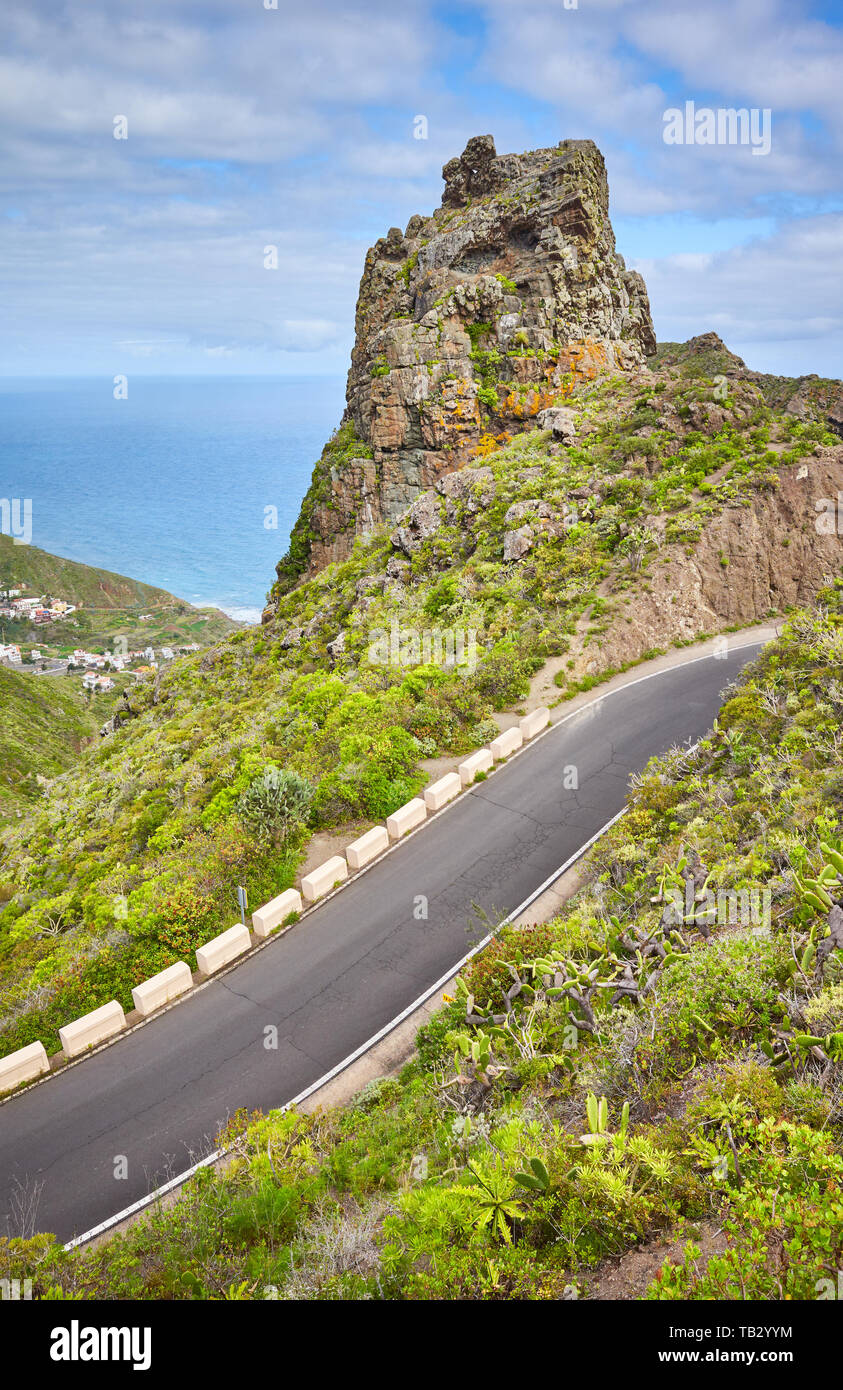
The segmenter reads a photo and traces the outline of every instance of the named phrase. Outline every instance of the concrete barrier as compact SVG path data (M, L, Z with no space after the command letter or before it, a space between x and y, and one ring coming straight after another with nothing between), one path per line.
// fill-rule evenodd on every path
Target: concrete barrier
M196 950L197 969L203 976L209 976L214 973L249 949L251 944L249 930L241 923L237 923Z
M462 783L460 775L456 773L449 773L424 790L424 801L428 811L434 812L438 810L459 794L462 788Z
M302 879L302 894L306 902L313 902L330 891L338 883L348 878L348 864L343 856L334 856Z
M390 842L388 831L382 826L377 826L350 844L346 850L346 857L351 870L358 870L388 848Z
M132 989L132 996L135 1008L142 1017L146 1017L191 988L193 983L190 967L184 962L177 962Z
M546 707L540 707L519 720L519 727L524 741L531 739L546 728L550 721L550 710Z
M33 1080L50 1071L46 1050L41 1042L37 1041L10 1054L0 1060L0 1094L10 1090L21 1083Z
M482 771L486 772L492 769L494 761L492 754L488 749L481 749L471 755L459 765L459 776L464 787L473 783L477 772Z
M302 909L302 897L296 889L288 889L252 913L252 930L257 937L266 938L293 913L300 913Z
M496 737L490 745L490 750L495 761L499 761L509 756L523 745L523 737L520 729L516 726L506 730Z
M391 839L397 840L420 824L426 819L427 809L424 800L415 797L386 818L386 827Z
M90 1047L104 1041L123 1029L126 1024L124 1012L118 1001L113 1000L59 1029L59 1036L64 1053L69 1059L85 1052Z

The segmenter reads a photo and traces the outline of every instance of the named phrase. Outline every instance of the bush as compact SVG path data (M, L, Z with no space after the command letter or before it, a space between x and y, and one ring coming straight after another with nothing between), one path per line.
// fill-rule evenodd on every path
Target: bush
M823 990L821 994L805 1005L803 1013L810 1032L824 1036L843 1029L843 984L839 983L828 989Z
M239 799L237 805L239 815L249 830L263 843L286 843L292 833L304 825L313 801L314 789L306 779L292 771L268 767L249 786Z

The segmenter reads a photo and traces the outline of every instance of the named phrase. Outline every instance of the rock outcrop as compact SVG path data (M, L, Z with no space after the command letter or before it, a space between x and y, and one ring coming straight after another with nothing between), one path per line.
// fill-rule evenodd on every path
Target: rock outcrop
M404 233L394 227L367 254L360 290L341 444L326 447L292 537L290 553L278 568L278 592L348 553L356 536L400 517L419 494L484 452L484 440L535 426L539 412L561 403L577 381L605 370L635 370L656 347L644 281L617 255L608 210L608 188L603 158L592 141L572 141L526 154L497 156L491 136L472 138L461 156L445 164L443 205L429 217L412 216Z
M722 631L724 627L742 628L769 616L814 603L820 590L834 583L841 571L841 544L838 527L838 497L843 494L843 445L817 449L805 463L780 470L778 486L768 494L759 494L751 506L726 507L711 519L690 557L682 545L664 546L646 588L641 586L601 637L599 651L590 646L575 654L573 674L579 678L639 658L645 650L669 645L678 638L692 640L700 633Z

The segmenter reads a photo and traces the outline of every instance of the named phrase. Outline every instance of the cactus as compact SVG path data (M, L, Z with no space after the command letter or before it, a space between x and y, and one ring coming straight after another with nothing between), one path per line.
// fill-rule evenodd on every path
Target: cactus
M824 858L827 862L829 866L833 867L836 873L839 877L843 878L843 853L838 849L831 846L826 842L821 842L820 848Z
M586 1116L589 1129L589 1134L580 1136L580 1143L587 1145L598 1143L610 1137L608 1126L608 1103L606 1097L601 1097L599 1101L594 1093L589 1091L586 1102Z
M535 1157L529 1160L529 1166L532 1172L520 1171L514 1175L514 1182L528 1190L544 1193L548 1192L550 1188L550 1180L547 1168L539 1158Z
M826 915L835 904L832 889L839 895L843 885L840 881L843 877L843 853L840 848L821 839L820 848L823 860L822 867L815 877L795 872L794 879L803 904L811 908L815 914Z

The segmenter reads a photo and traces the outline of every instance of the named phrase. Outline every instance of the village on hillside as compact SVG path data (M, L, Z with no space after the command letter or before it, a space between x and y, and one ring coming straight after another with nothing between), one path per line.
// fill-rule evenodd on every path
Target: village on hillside
M125 637L114 639L112 650L92 651L79 647L69 650L59 635L46 634L39 645L5 641L4 620L17 624L26 623L46 628L63 623L82 607L47 595L31 596L18 589L7 589L0 596L0 664L37 673L79 675L83 689L93 692L108 692L116 687L111 673L123 672L141 678L152 673L163 663L168 663L177 657L200 649L197 642L130 648ZM153 614L137 614L134 620L140 623L151 620Z

